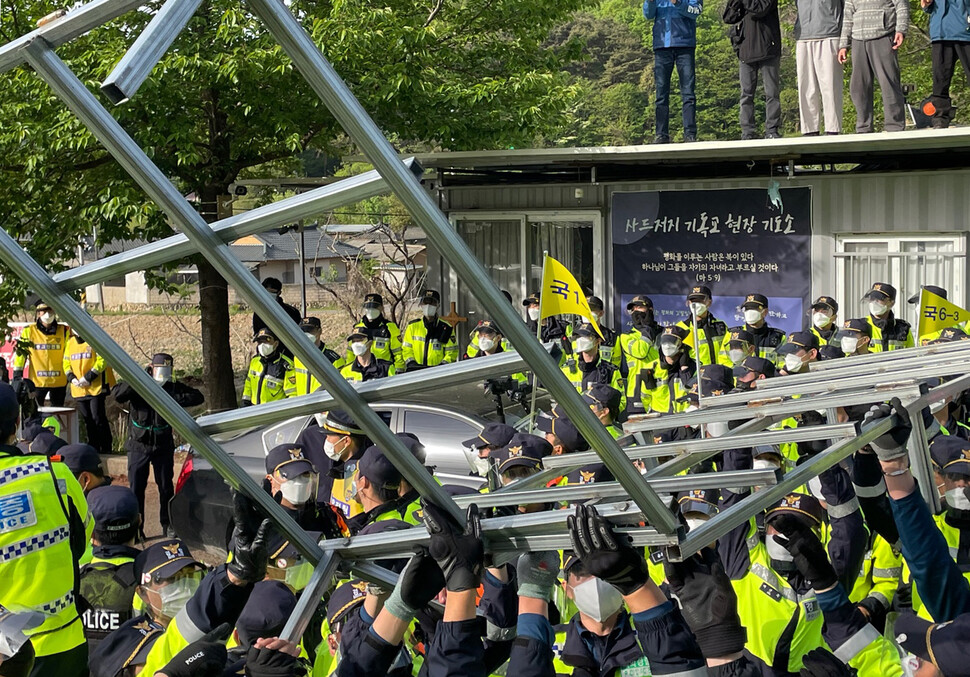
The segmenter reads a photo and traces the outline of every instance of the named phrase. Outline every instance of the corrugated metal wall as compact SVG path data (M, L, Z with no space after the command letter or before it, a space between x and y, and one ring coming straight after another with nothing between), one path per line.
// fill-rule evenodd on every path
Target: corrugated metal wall
M813 294L830 293L835 283L835 235L847 233L863 234L896 233L965 233L970 231L970 170L948 170L939 172L868 174L843 173L800 177L791 180L779 179L782 186L810 186L813 192ZM447 212L470 211L519 212L542 210L589 210L602 212L604 228L609 231L609 197L613 191L708 189L766 187L769 179L765 176L749 179L647 182L601 185L588 184L505 186L445 189L441 196L441 204ZM440 261L434 256L428 256L432 272L440 276ZM576 188L583 188L583 196L576 198Z

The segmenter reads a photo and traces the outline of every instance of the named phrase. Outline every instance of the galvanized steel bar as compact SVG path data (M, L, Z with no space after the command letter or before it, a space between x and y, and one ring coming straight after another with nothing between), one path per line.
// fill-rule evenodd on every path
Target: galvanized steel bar
M372 170L359 175L342 179L338 182L250 210L244 213L226 218L209 225L222 241L228 243L245 236L260 233L285 223L304 219L376 196L386 194L390 189L376 171ZM137 271L153 269L166 263L197 254L197 249L185 234L179 233L174 235L61 272L52 277L63 291L70 291ZM409 158L403 161L417 177L424 171L417 162Z
M385 179L433 244L468 287L476 291L476 296L513 345L526 359L533 371L557 401L613 474L628 490L651 524L668 534L676 531L678 524L656 495L642 480L638 472L621 453L618 446L553 361L533 338L525 324L428 194L405 168L389 142L301 25L281 0L248 0L250 4L285 50L311 86L345 130Z
M627 498L625 488L617 482L597 482L588 484L560 486L550 488L487 494L455 496L455 501L461 506L476 504L480 508L514 505L524 505L542 503L573 503L594 499L608 500ZM696 489L718 489L726 487L763 486L775 484L779 478L776 470L741 470L729 472L703 473L682 476L653 478L646 481L657 493L674 493Z
M855 428L850 424L835 424L837 425L812 426L787 430L778 430L728 437L706 438L624 448L623 453L632 460L638 460L643 458L683 454L706 451L720 451L724 449L791 442L800 442L831 438L840 438L855 435ZM580 467L597 461L599 456L590 452L583 452L543 458L543 468L571 468Z
M166 0L161 7L102 84L100 89L110 101L116 105L127 101L140 87L197 10L202 0Z
M46 273L17 243L5 230L0 229L0 253L5 264L56 310L58 316L80 332L123 380L133 385L141 396L154 409L188 442L237 490L242 491L252 500L275 522L290 541L309 559L316 562L322 554L314 539L298 526L291 516L230 458L222 448L199 428L194 419L167 394L105 331L94 319L81 309L75 301L56 286Z
M7 43L0 47L0 73L11 70L25 61L24 50L29 42L37 38L42 38L54 47L72 40L115 18L120 16L145 4L143 0L95 0L68 12L66 16L55 20Z
M137 144L68 67L57 56L45 41L37 38L26 47L27 58L37 72L124 168L198 248L226 280L232 283L281 340L305 364L312 375L332 392L374 442L378 444L406 479L425 497L460 520L465 518L451 498L334 367L310 341L242 263L238 260ZM400 170L413 178L408 169L399 161Z
M315 567L314 572L307 586L300 592L296 606L289 617L279 637L298 644L307 628L314 613L321 602L322 596L329 588L340 563L340 555L332 550L323 553L322 557Z
M529 368L524 360L515 351L506 351L498 354L436 367L435 369L401 373L390 377L362 382L354 385L358 395L368 402L391 400L416 393L514 373ZM328 391L320 390L311 394L239 409L202 416L197 419L198 424L208 433L213 434L273 423L297 416L318 413L332 407L337 401ZM545 347L549 350L559 351L555 343L548 343Z

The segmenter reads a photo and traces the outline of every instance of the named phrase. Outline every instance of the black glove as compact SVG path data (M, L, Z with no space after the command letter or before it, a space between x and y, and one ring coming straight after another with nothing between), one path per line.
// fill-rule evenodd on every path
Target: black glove
M823 648L819 647L812 650L803 656L803 667L799 672L799 677L854 677L858 673L839 659L835 655Z
M408 360L405 364L405 371L408 372L417 371L426 368L426 365L422 365L413 360Z
M426 607L431 600L445 587L445 579L440 567L425 548L417 548L400 575L397 584L383 606L392 614L402 620L409 621L420 610Z
M296 657L276 649L265 648L259 649L252 645L248 652L245 665L245 676L250 677L301 677L307 673Z
M859 602L856 606L861 609L868 622L878 629L885 627L887 611L881 602L874 598L870 597L866 597Z
M834 586L838 579L824 546L816 535L797 518L783 515L770 522L772 526L779 531L782 537L776 539L792 554L794 563L799 572L810 582L816 591L826 590Z
M613 585L624 595L632 594L649 580L648 567L642 553L632 546L629 536L616 534L609 523L599 515L594 507L583 505L576 507L576 513L566 518L575 554L579 557L589 574L597 577Z
M225 669L227 660L227 652L225 641L218 641L220 637L229 633L231 629L228 623L224 623L198 641L188 645L182 650L163 668L158 672L168 677L221 677Z
M873 440L870 445L881 461L890 461L907 455L907 445L912 429L912 425L909 414L898 398L893 398L890 404L875 405L867 412L863 421L863 427L895 414L898 418L898 423L887 433Z
M477 506L473 504L468 508L466 522L464 528L455 521L448 513L431 503L422 500L425 525L431 537L429 553L436 560L442 571L448 592L457 592L477 588L481 582L484 566L484 547L481 537L480 515Z
M263 520L257 524L254 515L258 516L252 503L239 491L234 496L234 528L232 540L232 560L227 565L227 571L240 580L250 583L256 583L265 577L268 555L268 542L272 529L272 522L268 519Z
M716 552L710 547L682 562L672 562L664 557L664 568L671 590L679 599L683 615L694 634L705 658L716 658L739 652L744 648L747 637L737 611L737 597Z

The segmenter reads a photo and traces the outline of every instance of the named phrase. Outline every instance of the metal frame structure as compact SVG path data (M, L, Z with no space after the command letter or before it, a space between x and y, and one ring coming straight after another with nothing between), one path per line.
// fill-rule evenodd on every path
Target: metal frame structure
M141 5L130 0L95 0L0 48L0 73L26 61L166 214L180 234L50 277L7 232L0 230L0 249L5 263L83 334L105 359L237 490L246 493L317 569L283 635L298 637L338 568L351 568L360 576L386 585L394 583L394 575L365 560L409 555L413 546L427 544L428 534L421 528L317 543L223 451L210 434L318 412L335 404L347 409L422 497L464 521L464 505L501 506L540 502L609 501L600 512L638 545L662 547L675 559L695 552L892 428L890 418L862 428L835 422L836 408L902 398L913 416L915 427L910 449L913 468L930 504L935 500L926 437L919 414L925 405L970 387L970 376L964 376L970 345L931 347L814 366L809 374L768 381L752 393L705 398L703 411L644 419L627 427L638 432L718 421L742 421L724 437L621 449L561 372L554 355L534 337L419 182L419 164L401 159L282 0L246 0L250 7L376 170L212 224L206 223L92 93L54 52L55 47ZM230 240L388 191L395 193L436 248L504 330L517 353L351 386L305 337L227 247ZM129 272L154 267L194 253L203 253L308 368L327 391L264 406L192 419L70 297L71 290ZM525 369L537 376L591 445L592 452L548 459L544 471L485 496L450 498L369 407L368 402L445 384ZM199 6L198 0L167 0L101 87L113 104L132 97ZM829 448L786 474L752 471L672 477L730 447L829 439ZM569 548L565 510L485 518L482 529L492 551ZM688 535L658 493L704 487L722 488L754 485L763 487ZM602 462L617 481L580 487L541 488L549 478L593 462ZM763 431L784 418L809 409L827 409L830 425L794 430ZM918 379L959 374L959 378L926 392ZM630 460L646 459L649 469L642 475Z

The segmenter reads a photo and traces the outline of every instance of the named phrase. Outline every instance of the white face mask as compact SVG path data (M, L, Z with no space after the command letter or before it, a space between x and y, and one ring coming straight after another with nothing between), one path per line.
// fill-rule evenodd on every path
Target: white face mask
M794 354L789 354L785 356L785 368L789 373L798 372L802 367L804 363L802 358Z
M369 320L374 320L381 316L381 310L374 308L369 308L364 310L365 317Z
M945 491L945 499L948 507L959 510L970 510L970 498L968 498L965 488L959 487Z
M677 355L681 352L681 343L662 343L661 346L661 350L664 356L669 357L673 357Z
M623 597L616 588L599 578L593 577L573 587L574 601L579 611L599 622L606 620L619 611L623 604Z
M719 422L714 422L708 423L706 427L707 433L710 437L719 437L724 435L729 431L728 422L724 421Z
M752 464L752 468L755 470L765 470L769 469L774 470L778 469L778 464L770 460L765 458L754 458Z
M934 414L944 409L948 405L948 400L944 399L933 403L930 406L930 412Z
M297 505L301 505L305 503L309 500L311 494L312 488L311 478L307 473L296 478L286 481L281 484L281 491L283 498L292 504Z
M708 309L707 304L700 302L690 302L690 309L693 315L698 318L702 316L707 313Z
M335 448L335 446L330 440L326 440L324 444L324 451L327 456L333 461L337 461L341 460L341 456L342 452L338 452Z
M730 349L728 353L729 358L734 365L739 364L743 360L746 355L745 351L738 349Z
M153 368L152 377L155 382L161 385L171 380L172 376L172 367L160 366Z
M859 339L851 337L843 337L840 341L840 346L843 352L847 355L855 353L858 347Z
M470 456L470 460L475 473L482 477L486 477L489 469L488 457L483 458L478 456L477 450L472 450L473 456Z
M686 518L688 532L691 532L697 529L701 526L706 523L707 519L695 518Z
M762 313L760 310L752 309L746 309L743 314L746 323L750 325L754 325L762 320Z
M877 316L881 316L885 314L889 311L889 306L883 302L875 301L870 301L868 305L869 305L869 312L873 315Z
M264 357L268 357L272 355L276 350L276 346L267 342L263 342L257 346L257 350L260 356Z
M200 582L200 576L189 576L179 578L162 588L159 592L162 602L160 614L166 618L173 619L182 610L198 589Z
M826 501L822 493L822 485L819 477L814 477L807 483L807 487L811 495L820 501Z
M350 344L351 352L356 356L360 356L364 354L368 351L369 347L369 342L363 341L357 341Z
M424 304L419 307L424 317L429 318L436 317L437 313L438 306L431 304Z
M540 314L540 309L537 307L534 308L530 307L527 311L530 319L534 321L538 321Z
M765 541L766 549L770 560L781 562L793 562L793 556L781 543L777 541L775 535L767 535Z
M485 352L492 350L496 344L496 340L492 338L478 337L478 343L479 349Z
M308 332L304 332L305 336L313 343L315 344L317 340L316 334Z
M827 328L832 322L832 317L828 314L824 312L815 312L812 316L813 325L821 329Z
M45 312L40 315L40 319L42 323L46 326L52 325L55 320L55 317L53 313Z
M594 340L589 337L580 337L573 343L574 351L582 353L588 352L594 349L595 345Z

